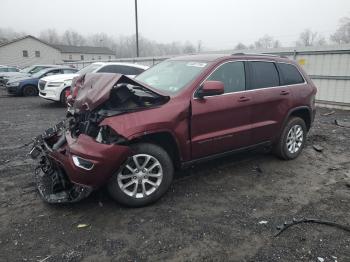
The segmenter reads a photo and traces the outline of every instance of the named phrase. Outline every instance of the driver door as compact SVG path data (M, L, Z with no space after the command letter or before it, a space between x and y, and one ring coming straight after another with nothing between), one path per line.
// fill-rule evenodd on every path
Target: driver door
M251 100L249 96L249 92L246 92L245 64L241 61L223 63L213 71L206 80L212 80L224 82L225 93L220 95L208 96L203 98L199 98L195 95L192 99L191 133L192 145L192 158L194 159L203 157L214 154L232 150L248 146L250 143L251 133L250 129L251 119Z

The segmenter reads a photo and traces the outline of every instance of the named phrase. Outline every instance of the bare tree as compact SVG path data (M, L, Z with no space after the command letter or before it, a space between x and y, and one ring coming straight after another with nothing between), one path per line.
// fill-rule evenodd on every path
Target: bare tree
M305 29L300 35L298 40L296 43L297 46L310 46L325 45L326 43L326 41L324 37L317 32L314 32L309 29Z
M196 50L195 46L188 41L186 41L183 48L183 53L188 54L197 52L196 51Z
M265 35L264 36L260 38L254 43L254 47L258 49L264 49L280 47L281 45L281 44L278 40L274 40L273 36Z
M47 29L40 32L39 38L46 42L50 44L60 44L61 42L61 37L60 37L55 29Z
M241 42L237 44L234 48L234 50L238 50L247 49L248 47L242 43Z
M16 32L13 30L9 28L0 28L0 43L4 43L23 36L26 34L23 32Z
M62 38L62 42L67 45L77 46L81 46L85 44L86 44L86 40L85 40L84 36L83 36L77 32L72 30L66 30L63 35Z
M331 40L339 44L348 43L350 43L350 19L349 17L345 17L341 19L340 20L340 25L339 27L334 34L331 35Z

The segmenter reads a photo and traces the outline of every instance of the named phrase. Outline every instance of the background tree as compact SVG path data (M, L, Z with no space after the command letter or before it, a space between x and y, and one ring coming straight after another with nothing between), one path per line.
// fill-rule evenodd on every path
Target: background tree
M263 49L276 48L281 46L281 44L278 40L274 40L273 36L265 35L264 36L260 38L254 43L254 47L258 49Z
M241 42L237 44L234 48L234 50L238 50L247 49L248 47L242 43Z
M47 29L40 32L39 38L46 42L50 44L60 44L61 42L61 37L60 37L55 29Z
M77 32L73 30L67 30L63 33L62 38L62 43L68 45L77 46L81 46L86 44L86 39L82 35Z
M345 17L341 19L340 18L340 23L339 27L334 34L331 35L330 39L338 44L349 43L350 43L350 19L349 17Z
M296 43L297 46L314 46L325 45L326 43L326 41L324 37L317 32L314 32L309 29L306 29L300 34L299 38Z

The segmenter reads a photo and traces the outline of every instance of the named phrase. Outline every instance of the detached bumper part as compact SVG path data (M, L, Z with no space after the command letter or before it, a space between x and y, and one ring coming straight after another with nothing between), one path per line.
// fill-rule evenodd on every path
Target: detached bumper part
M53 204L60 203L72 203L77 202L87 197L93 191L92 187L81 186L79 185L73 184L63 178L63 174L61 170L55 169L50 172L45 173L41 169L37 174L36 172L35 178L38 190L41 197L45 202ZM61 186L63 188L60 190Z

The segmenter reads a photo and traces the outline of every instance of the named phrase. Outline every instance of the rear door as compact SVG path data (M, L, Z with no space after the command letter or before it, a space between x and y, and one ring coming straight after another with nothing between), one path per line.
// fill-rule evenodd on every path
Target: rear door
M280 74L276 65L274 62L264 61L248 61L249 75L252 81L249 87L252 100L252 143L256 144L267 141L273 140L278 132L285 116L291 106L292 97L289 86L285 85L281 85L281 79Z
M241 61L223 63L213 71L206 80L214 80L224 82L225 93L221 95L210 96L202 98L192 97L191 105L192 105L191 131L192 147L192 158L194 159L217 153L228 151L249 145L250 135L250 125L251 103L250 97L245 91L246 81L245 70L246 72L245 63Z

